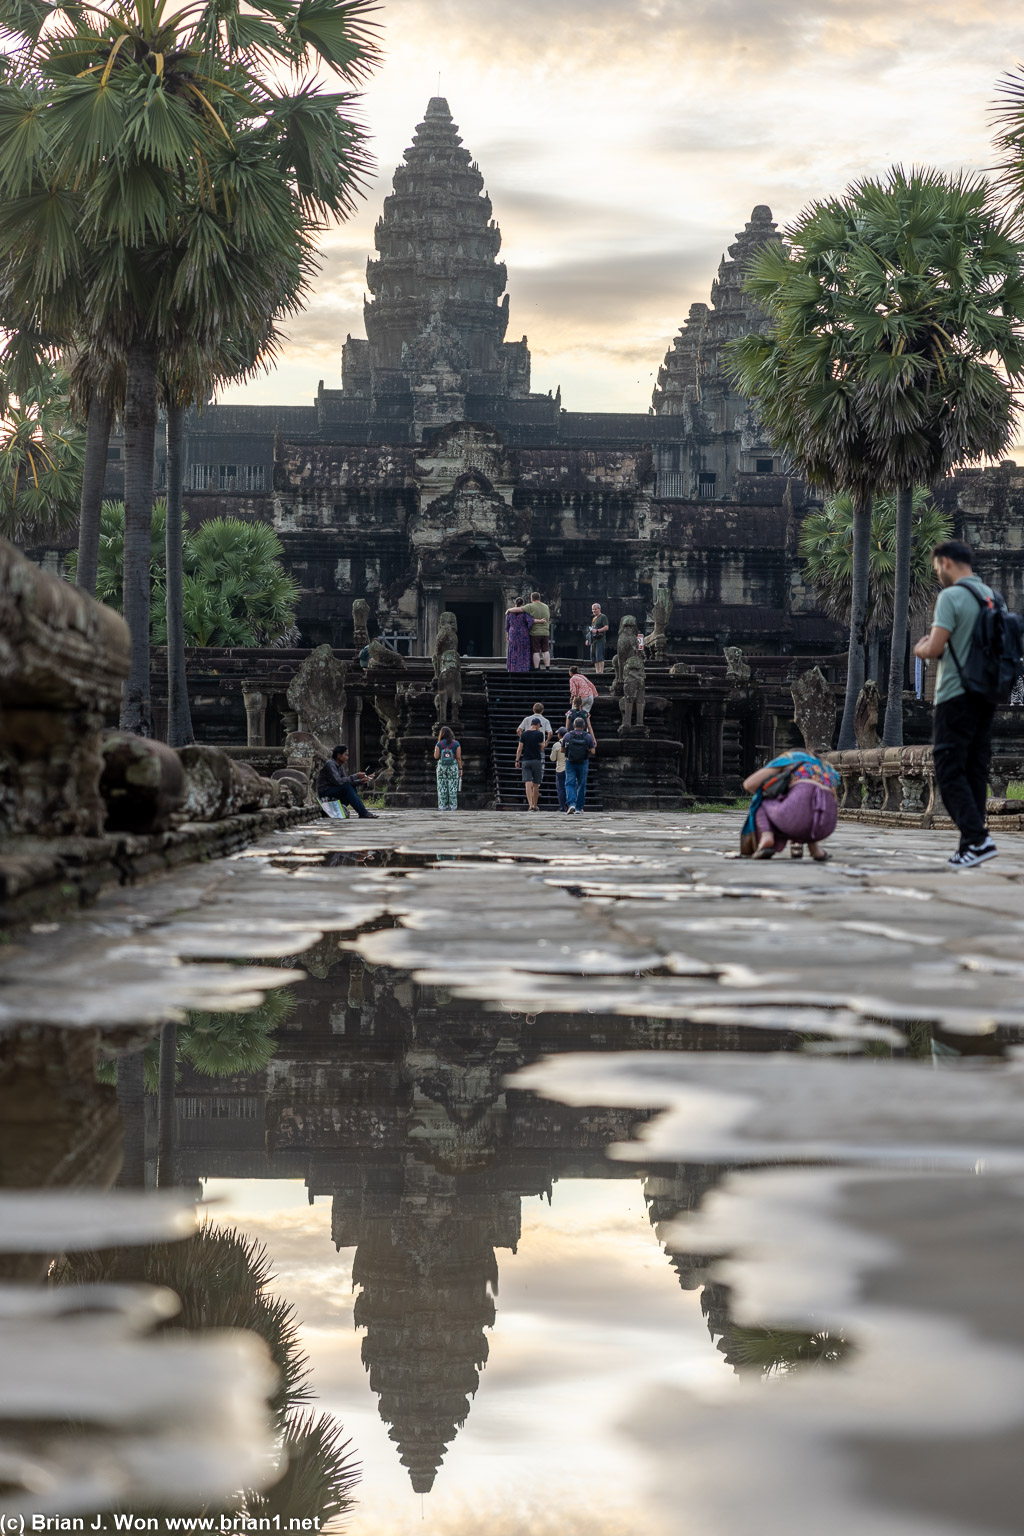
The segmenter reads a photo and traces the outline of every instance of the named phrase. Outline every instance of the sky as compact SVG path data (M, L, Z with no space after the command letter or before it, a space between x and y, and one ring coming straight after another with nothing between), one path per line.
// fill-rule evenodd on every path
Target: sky
M722 254L756 203L768 203L782 226L808 202L895 162L980 170L992 161L990 110L998 78L1024 60L1024 10L1012 0L668 0L389 0L380 7L384 62L364 91L362 108L377 171L355 216L322 236L323 268L307 311L289 322L280 360L272 372L218 397L226 402L310 404L320 381L339 387L341 346L347 333L361 337L366 258L373 250L373 229L397 163L439 82L467 147L479 163L502 235L511 311L508 339L530 338L534 391L561 389L566 409L646 411L660 361L693 301L705 301Z
M354 1328L353 1248L333 1248L330 1197L310 1205L302 1181L210 1180L204 1188L215 1221L237 1225L266 1244L274 1267L274 1289L294 1306L302 1345L310 1359L316 1410L334 1414L352 1439L363 1471L355 1509L344 1536L601 1536L668 1536L646 1495L653 1479L646 1454L623 1430L639 1413L647 1394L659 1384L682 1385L712 1405L735 1394L739 1381L710 1338L697 1290L684 1292L651 1226L639 1178L556 1181L550 1201L525 1197L518 1250L497 1249L496 1324L487 1334L489 1354L465 1423L449 1446L430 1495L416 1496L381 1417L361 1359L362 1331Z

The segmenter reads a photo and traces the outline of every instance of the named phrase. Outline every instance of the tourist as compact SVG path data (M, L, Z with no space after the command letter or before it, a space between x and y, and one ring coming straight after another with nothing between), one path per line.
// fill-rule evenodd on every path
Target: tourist
M960 674L967 662L980 605L976 594L991 600L993 590L973 575L973 553L967 544L955 538L935 547L931 563L941 586L929 634L914 646L914 655L923 660L939 660L934 698L933 753L935 777L946 810L960 830L959 850L947 861L956 870L974 867L997 856L998 850L986 827L988 780L992 743L992 727L996 706L981 694L965 690Z
M567 809L567 800L565 786L565 779L566 763L563 740L566 734L566 727L559 727L550 750L550 759L555 771L555 782L559 808L564 813Z
M551 660L550 645L550 608L543 601L539 592L533 591L529 605L525 605L524 612L534 620L529 634L534 668L550 669Z
M357 784L373 786L374 776L361 772L349 774L347 770L348 748L342 744L333 748L331 756L324 764L318 777L316 792L320 802L338 803L356 811L358 817L366 819L379 819L375 814L367 809L355 787Z
M532 615L525 612L522 599L516 599L512 607L505 611L505 628L507 639L507 658L506 667L508 672L528 672L531 668L531 650L530 635L534 622Z
M592 606L592 619L586 633L588 648L595 666L595 670L599 675L604 673L607 638L610 626L608 618L603 612L599 603L594 602Z
M544 773L544 748L547 737L541 719L535 716L528 723L528 727L519 737L516 759L516 767L521 770L525 791L528 811L537 811L539 807L539 796Z
M587 716L580 714L573 719L572 727L561 740L566 762L565 778L566 814L578 814L584 810L589 761L595 755L596 742L588 727Z
M791 857L802 858L805 843L814 861L825 862L830 857L820 844L835 830L838 812L836 793L841 779L838 772L810 753L792 750L779 756L744 780L743 789L753 795L741 838L741 852L756 859L771 858L791 843Z
M463 769L461 747L450 726L444 726L440 730L433 754L437 765L436 770L438 807L440 811L453 811L457 809L459 791L461 787Z
M517 728L517 734L521 736L525 729L529 729L534 719L539 719L545 734L545 748L553 736L553 726L544 713L544 706L542 702L534 702L531 713L522 720Z
M570 706L566 716L566 726L568 727L572 718L581 713L586 716L588 726L597 741L591 719L591 711L598 692L596 687L578 666L570 666L569 673Z

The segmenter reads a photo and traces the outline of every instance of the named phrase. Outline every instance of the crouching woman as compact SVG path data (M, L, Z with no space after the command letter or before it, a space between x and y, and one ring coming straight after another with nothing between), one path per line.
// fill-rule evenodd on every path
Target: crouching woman
M743 789L753 795L741 839L741 854L759 859L770 858L790 843L792 858L802 858L805 843L814 861L823 862L830 857L821 844L835 830L838 812L837 791L841 780L837 771L810 753L794 751L780 755L744 780Z

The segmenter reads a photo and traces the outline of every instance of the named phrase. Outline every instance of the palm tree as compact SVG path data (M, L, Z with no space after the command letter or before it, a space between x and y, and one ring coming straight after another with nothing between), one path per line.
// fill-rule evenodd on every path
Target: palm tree
M94 591L97 600L124 613L124 591L125 507L122 501L104 500L101 505ZM150 558L149 565L151 585L150 606L154 622L162 626L165 548L165 509L162 502L156 502L150 528ZM82 554L81 549L70 552L65 563L65 571L69 580L78 585L78 570Z
M274 644L289 636L293 628L298 587L279 562L284 546L269 525L246 523L239 519L218 518L183 536L181 554L183 568L182 639L186 646L257 646ZM105 502L102 509L95 595L121 613L124 609L122 580L125 519L123 503ZM154 645L167 643L166 517L164 503L156 502L151 524L150 591L151 634ZM72 552L66 566L68 577L74 581L79 556Z
M183 547L184 543L183 482L184 408L178 398L168 398L166 405L166 566L167 696L168 700L167 743L174 748L189 745L194 739L188 694L185 658L185 626L183 604Z
M198 634L200 597L215 607L211 611L223 615L222 623L240 623L241 640L218 639L215 627L207 640L194 639L191 644L236 644L256 646L272 644L285 637L294 624L298 585L279 562L284 549L275 531L268 524L245 522L239 519L219 518L208 520L186 541L185 564L192 581L191 633Z
M852 557L854 506L851 496L844 493L828 499L823 508L807 514L800 527L798 546L804 573L825 612L840 622L849 623L852 594ZM899 496L884 495L873 501L869 548L866 626L874 650L877 637L894 626L896 568L899 552ZM912 562L907 600L909 614L916 620L927 612L934 597L935 585L930 556L932 547L953 535L952 519L938 509L925 488L916 487L911 497L911 525ZM906 630L904 626L904 643L899 652L902 670Z
M0 380L0 535L23 545L59 535L73 527L78 515L86 437L71 417L68 374L60 367L43 361L32 382L15 394L5 369Z
M196 349L214 354L226 313L217 301L228 290L249 307L263 324L302 287L281 288L278 267L309 266L308 238L325 218L348 213L366 167L362 133L353 119L351 93L326 94L303 82L291 93L277 89L276 74L325 65L351 82L366 74L378 55L371 0L261 0L211 0L171 13L168 0L125 0L107 13L97 6L7 5L4 26L21 53L0 86L0 249L24 249L24 226L50 223L48 262L36 281L40 312L76 271L85 295L76 315L88 318L83 350L100 360L123 359L125 371L125 613L132 631L132 661L123 699L122 726L149 734L149 530L153 501L152 469L159 365L182 344L181 315L187 313ZM253 292L245 290L234 260L245 249L253 256L247 272L261 274ZM296 226L307 236L296 248Z
M896 168L883 181L864 179L839 198L812 205L787 233L791 248L766 247L755 259L746 285L773 321L768 335L745 337L733 345L733 366L742 388L754 398L767 430L801 473L826 490L847 490L854 501L850 660L840 748L854 746L853 713L864 674L872 497L883 492L904 492L898 508L893 610L894 642L886 743L902 740L902 671L910 577L913 484L932 484L953 467L1000 454L1012 436L1016 413L1013 390L1024 370L1020 323L1024 313L1021 249L980 179Z
M203 1076L224 1077L254 1074L264 1070L277 1049L275 1035L294 1011L295 999L289 988L268 992L259 1006L242 1013L190 1011L184 1022L173 1027L173 1040L166 1025L161 1036L151 1040L137 1056L141 1067L144 1090L165 1097L173 1092L179 1063L187 1060ZM100 1061L97 1067L97 1080L110 1085L121 1082L120 1066L127 1058ZM172 1077L170 1064L172 1043L174 1070ZM138 1083L132 1080L132 1092L139 1092Z

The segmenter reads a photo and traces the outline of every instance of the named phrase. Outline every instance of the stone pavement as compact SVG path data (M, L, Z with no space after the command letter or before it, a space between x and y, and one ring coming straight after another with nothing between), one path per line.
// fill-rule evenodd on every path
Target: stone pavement
M947 833L842 826L829 843L835 857L826 865L780 858L755 863L737 858L739 815L605 814L579 817L410 812L386 814L376 821L317 822L274 835L240 854L106 894L81 917L61 924L39 924L0 954L0 1024L153 1025L187 1007L209 1006L252 982L210 961L295 956L329 930L348 938L370 962L397 967L486 1003L571 1010L585 975L589 1008L796 1031L801 1035L900 1043L908 1027L922 1024L963 1046L1014 1036L1024 1023L1024 836L1003 838L1001 858L975 871L953 874L943 866L953 841ZM289 977L260 975L264 988Z
M230 858L107 895L78 920L29 933L0 956L0 1026L55 1025L99 1029L124 1046L190 1006L250 1006L293 970L227 964L247 956L288 961L331 932L365 959L492 1010L590 1012L694 1022L703 1049L560 1055L519 1072L511 1086L570 1103L657 1112L612 1154L653 1168L682 1164L733 1166L697 1209L658 1231L670 1253L711 1255L740 1326L836 1332L851 1346L840 1364L797 1371L778 1384L744 1378L726 1398L664 1383L652 1361L650 1391L623 1409L623 1428L649 1448L667 1530L730 1536L959 1536L1020 1531L1019 1471L1024 1429L1024 1017L1024 836L1001 838L1002 857L977 872L949 873L950 834L844 825L830 841L831 863L738 860L739 814L540 816L416 813L298 827ZM778 1050L736 1049L753 1029Z

